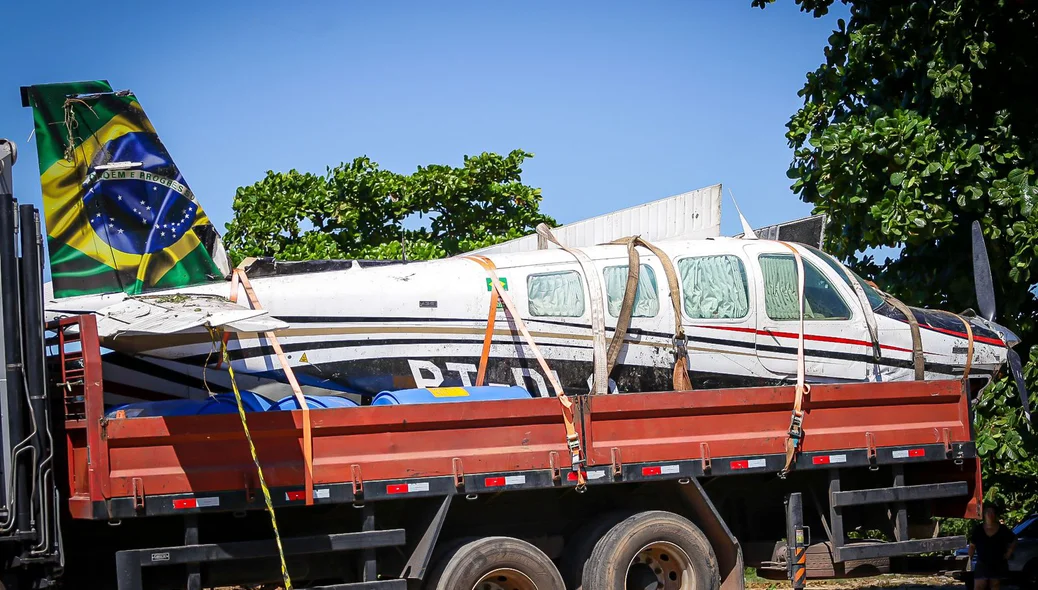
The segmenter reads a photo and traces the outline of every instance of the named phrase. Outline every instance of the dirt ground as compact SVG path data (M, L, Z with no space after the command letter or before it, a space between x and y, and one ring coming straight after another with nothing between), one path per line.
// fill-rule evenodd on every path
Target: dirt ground
M964 585L949 577L931 576L918 576L889 575L877 577L853 580L815 581L810 581L806 587L810 590L962 590L966 589ZM747 580L746 586L747 590L784 590L790 587L787 581ZM1005 590L1019 590L1012 586L1004 586ZM226 588L221 590L241 590L237 588Z
M811 581L807 584L807 589L832 590L964 590L965 585L949 577L931 576L913 576L889 575L877 577L853 580ZM789 583L778 581L755 580L748 581L746 587L753 590L781 590L789 588Z

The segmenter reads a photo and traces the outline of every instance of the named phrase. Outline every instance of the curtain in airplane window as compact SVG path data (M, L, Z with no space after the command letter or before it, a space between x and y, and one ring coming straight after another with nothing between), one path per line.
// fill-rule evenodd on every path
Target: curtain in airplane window
M789 254L766 254L759 257L764 279L766 313L772 320L795 320L799 318L797 273L794 257ZM837 292L833 284L811 263L805 260L805 302L804 315L805 319L820 319L841 320L850 318L850 309Z
M679 260L678 265L682 283L685 314L692 318L703 319L736 319L745 317L749 312L747 279L744 266L739 258L734 255L687 258Z
M766 312L769 318L777 320L793 320L799 318L797 267L793 255L779 254L777 255L761 255L759 259L764 279ZM805 305L805 318L810 316Z
M530 275L528 279L528 299L531 316L552 317L581 317L584 313L584 294L579 274L573 271L558 272Z
M634 309L632 313L633 317L653 317L657 315L659 310L659 300L656 277L652 268L646 265L640 265L638 282L635 297ZM613 317L618 317L625 293L629 265L606 267L604 273L606 288L608 313Z

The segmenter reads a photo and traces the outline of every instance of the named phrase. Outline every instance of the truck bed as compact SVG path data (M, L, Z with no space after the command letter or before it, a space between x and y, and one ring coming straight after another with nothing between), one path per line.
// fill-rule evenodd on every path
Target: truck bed
M554 397L536 399L311 410L314 504L356 503L394 498L569 487L577 485L570 467L559 403ZM71 510L73 518L106 520L172 514L260 509L264 507L254 466L238 415L104 419L100 355L92 317L67 320L79 324L80 352L62 353ZM784 448L794 395L792 386L588 396L576 398L576 421L587 459L588 485L780 472L785 462ZM971 431L968 389L958 380L942 381L814 385L806 401L805 438L794 471L952 461L959 463L977 458ZM305 505L302 411L248 414L248 423L275 507ZM971 494L964 516L976 516L981 492L977 468L962 470ZM60 350L66 351L72 337L63 332Z

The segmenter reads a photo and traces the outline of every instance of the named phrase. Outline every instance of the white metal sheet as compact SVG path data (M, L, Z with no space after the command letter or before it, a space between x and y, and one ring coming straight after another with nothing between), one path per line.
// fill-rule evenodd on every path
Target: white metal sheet
M249 309L237 305L222 297L203 295L176 294L178 295L130 298L98 311L98 333L101 338L114 338L122 335L139 334L172 334L209 325L235 331L270 331L287 327L286 323L269 316L266 311Z
M639 235L650 241L660 241L674 239L702 239L720 236L721 183L681 194L564 225L552 230L556 237L568 247L585 247L609 242L632 235ZM483 254L496 254L534 251L538 249L538 236L534 234L474 251Z

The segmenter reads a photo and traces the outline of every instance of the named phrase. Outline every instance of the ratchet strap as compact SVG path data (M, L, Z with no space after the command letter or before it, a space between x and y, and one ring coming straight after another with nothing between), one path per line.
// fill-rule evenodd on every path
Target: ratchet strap
M889 295L885 300L893 307L904 315L910 327L912 338L913 361L915 374L915 380L920 381L925 378L925 360L922 348L920 328L917 319L911 309L901 301Z
M607 354L607 375L611 375L614 368L631 323L635 304L640 271L640 257L637 251L635 243L636 237L624 239L613 243L622 243L626 245L628 257L628 274L625 286L625 290L613 336L609 343Z
M591 313L591 326L593 341L593 361L594 369L591 393L596 394L608 394L608 365L605 332L605 320L603 306L604 299L599 276L591 259L580 249L566 247L557 239L546 224L542 223L536 227L537 233L574 257L580 265L589 288Z
M805 308L804 304L805 292L805 275L803 262L800 253L790 244L780 241L776 243L780 243L793 253L797 271L798 282L799 324L797 362L797 377L794 404L791 417L791 421L786 440L786 454L785 465L778 475L783 478L792 470L803 440L804 399L810 392L810 385L805 383L806 366L805 361L804 338L805 329L804 322Z
M490 305L485 333L475 385L478 386L483 386L485 379L496 319L499 298L497 289L490 287L491 292Z
M974 346L974 336L971 324L964 318L956 314L949 312L942 312L957 319L963 324L967 338L968 343L966 357L964 365L964 371L962 377L963 380L967 380L970 372L973 358Z
M838 268L842 271L855 293L862 308L865 317L871 340L873 351L873 358L878 363L881 359L881 348L877 325L875 317L875 312L869 302L866 294L860 283L856 279L849 269L841 264L837 264Z
M565 426L567 447L570 453L572 471L576 474L578 491L586 487L586 478L583 467L584 459L579 437L576 431L574 420L573 402L565 393L556 375L550 368L508 294L501 286L494 263L488 258L476 254L462 257L480 265L485 271L490 279L492 288L502 302L515 323L516 327L525 339L546 378L551 385L562 408L562 415ZM485 343L492 332L488 329ZM485 362L481 359L481 367L485 367ZM495 304L491 309L497 309Z
M263 332L264 337L269 340L302 412L303 432L303 451L305 466L304 475L305 499L306 505L313 505L313 478L312 435L309 408L298 382L276 335L273 331ZM239 283L246 294L252 308L258 310L263 309L244 269L240 266L233 270L230 301L237 304ZM223 343L225 349L229 334L225 332ZM222 355L228 363L228 368L230 371L230 363L228 355Z
M674 391L680 391L693 390L689 375L687 344L687 339L682 321L681 307L680 280L670 257L662 250L639 236L634 236L613 242L615 244L628 244L645 247L657 257L663 267L667 279L675 324L674 339L676 355L672 378ZM627 289L630 293L631 277L629 273ZM635 285L637 285L637 277L634 278ZM634 296L630 295L633 303Z

